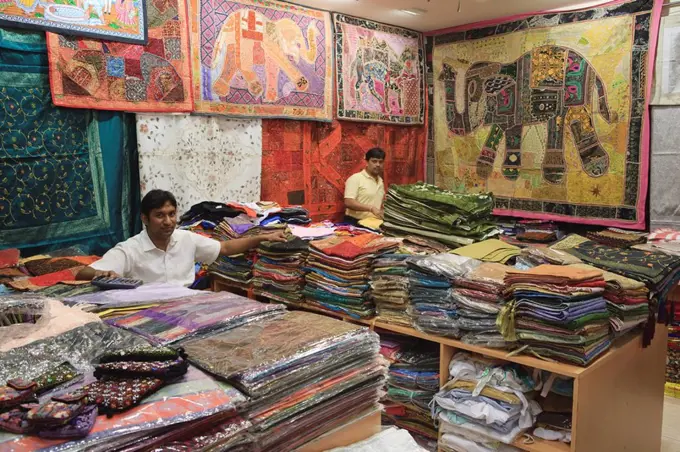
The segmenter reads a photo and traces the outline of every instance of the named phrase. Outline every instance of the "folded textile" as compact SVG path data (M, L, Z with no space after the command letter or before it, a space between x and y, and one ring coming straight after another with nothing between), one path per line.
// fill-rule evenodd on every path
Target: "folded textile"
M503 242L497 239L489 239L477 243L462 247L452 251L455 254L472 258L487 262L495 262L503 264L520 254L520 248L514 246Z
M18 266L20 258L20 251L15 248L6 249L0 250L0 268L2 269L6 268L10 268Z
M91 304L108 308L125 307L154 303L181 298L186 299L193 296L205 295L205 292L198 291L175 285L164 283L152 283L148 284L144 284L134 289L109 290L71 297L64 298L64 303L68 305Z
M279 316L284 312L285 308L279 305L272 305L260 303L228 292L206 294L198 297L181 298L165 304L122 317L106 320L108 324L129 330L141 335L154 343L164 345L171 344L185 339L204 335L233 328L254 321Z

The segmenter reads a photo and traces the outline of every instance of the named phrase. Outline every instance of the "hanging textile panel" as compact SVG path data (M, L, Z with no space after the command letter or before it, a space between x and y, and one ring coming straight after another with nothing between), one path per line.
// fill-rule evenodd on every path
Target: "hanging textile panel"
M302 119L330 121L332 117L332 33L329 13L280 2L265 0L191 0L191 39L197 49L192 55L195 112L239 116Z
M108 112L94 113L89 111L59 108L52 105L49 87L46 47L44 33L27 33L0 29L0 52L4 59L0 66L0 122L3 130L0 134L0 242L3 247L20 247L35 253L56 246L83 245L92 253L103 252L119 241L129 237L134 227L129 199L138 195L129 182L134 178L129 163L128 139L125 115Z
M407 124L423 124L425 111L424 90L424 52L421 34L414 31L341 14L335 13L334 20L336 43L336 73L338 104L337 114L339 119L362 121Z
M193 107L191 92L191 76L186 5L184 0L151 0L147 3L149 26L149 40L146 46L96 40L48 33L47 38L50 62L50 77L53 100L56 105L74 108L87 108L111 110L169 112L190 112Z
M51 1L29 0L3 0L0 4L0 24L4 26L37 29L75 36L82 36L113 41L143 44L147 44L147 33L146 0L73 0Z
M385 172L384 177L386 185L412 183L423 179L426 143L426 133L423 127L412 127L335 121L331 124L278 120L263 120L262 199L275 201L283 205L304 205L316 221L330 217L340 219L344 211L344 186L347 178L365 167L365 153L370 149L377 146L386 150Z
M260 191L262 147L262 128L260 120L234 120L218 117L175 115L160 116L144 114L137 114L137 130L141 187L142 195L153 189L163 189L172 192L178 201L178 213L186 212L192 205L204 201L217 201L260 202Z
M635 0L569 13L525 16L495 23L484 23L436 37L434 46L436 170L437 184L458 191L489 191L496 195L495 214L635 228L645 228L645 206L647 194L650 135L648 105L661 2L650 0Z

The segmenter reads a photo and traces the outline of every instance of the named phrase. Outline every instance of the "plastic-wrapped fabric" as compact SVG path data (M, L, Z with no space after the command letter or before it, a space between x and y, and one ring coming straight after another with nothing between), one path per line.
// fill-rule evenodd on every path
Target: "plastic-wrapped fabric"
M170 441L165 441L161 445L148 449L152 452L204 452L216 450L228 450L233 451L239 448L249 448L252 444L253 440L252 436L248 434L248 430L252 425L249 421L239 417L234 417L225 421L211 427L206 428L197 428L196 423L190 423L180 427L184 433L178 434L175 428L171 433L174 438Z
M354 444L350 446L332 449L328 452L379 452L393 450L403 452L426 452L426 449L419 446L410 434L405 430L394 428L389 428L366 440Z
M327 359L340 360L357 355L377 355L379 348L379 337L367 329L322 316L304 312L291 312L278 319L248 325L208 337L187 342L184 347L191 361L200 367L235 384L251 395L261 396L313 375L319 370L332 364Z
M447 337L459 338L461 334L456 319L448 317L439 317L424 315L414 317L414 325L416 329L425 333Z
M106 290L88 294L65 298L64 303L68 305L90 304L100 306L107 308L128 307L160 302L181 298L186 300L188 297L204 295L208 294L204 292L166 283L152 283L148 284L144 284L134 289Z
M50 304L48 299L39 295L29 294L13 294L11 295L5 295L0 298L0 343L6 342L13 339L21 339L28 336L42 328L49 321L50 315Z
M492 331L478 332L463 335L460 340L467 344L485 347L488 348L497 348L501 349L510 347L513 343L506 342L505 337L496 330Z
M455 289L451 291L451 295L453 300L458 306L462 306L485 313L492 314L498 314L500 311L500 307L499 305L473 298L465 295L458 290Z
M227 292L219 292L183 299L179 299L169 303L115 319L107 320L109 324L132 331L143 336L155 344L164 345L171 344L186 339L229 329L251 322L279 316L286 310L283 306L256 302L244 297Z
M397 367L392 367L388 374L388 379L389 383L406 388L417 389L421 389L431 391L437 391L439 388L439 371L423 371L407 369L401 369Z
M408 259L408 264L428 273L444 277L450 280L463 275L481 265L481 261L467 257L459 256L452 254L439 254L435 255L422 257L415 257Z

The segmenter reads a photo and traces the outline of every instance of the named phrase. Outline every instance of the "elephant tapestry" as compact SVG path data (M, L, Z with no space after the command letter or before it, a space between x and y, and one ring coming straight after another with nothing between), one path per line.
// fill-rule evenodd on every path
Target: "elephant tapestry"
M39 29L67 35L82 36L113 41L141 44L147 44L147 33L146 0L0 0L0 25L32 29Z
M424 61L421 34L414 31L335 13L334 18L336 41L336 73L338 101L338 119L404 124L424 124Z
M434 117L437 185L458 191L488 191L495 195L495 214L644 229L648 180L649 138L648 104L661 5L653 0L634 0L573 12L518 17L499 22L479 24L436 37L433 57L435 81Z
M149 40L146 46L89 39L46 33L49 52L50 81L54 105L73 108L88 108L106 110L120 110L134 112L189 112L193 109L188 28L185 0L148 0Z
M197 113L218 114L233 116L303 119L328 121L332 119L332 34L330 13L280 2L265 0L191 0L191 37L196 51L192 53L194 109Z

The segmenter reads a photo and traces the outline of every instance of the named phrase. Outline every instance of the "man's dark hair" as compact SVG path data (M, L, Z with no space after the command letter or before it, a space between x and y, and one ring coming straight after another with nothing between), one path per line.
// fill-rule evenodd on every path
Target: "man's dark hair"
M173 194L168 191L157 189L155 189L148 192L143 198L141 202L141 211L143 215L149 216L152 210L162 208L168 201L173 207L177 208L177 201Z
M372 159L379 159L384 160L386 156L386 154L384 150L378 147L376 147L371 149L367 152L365 156L365 160L368 161Z

